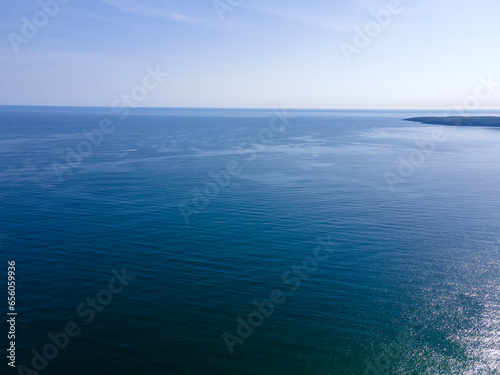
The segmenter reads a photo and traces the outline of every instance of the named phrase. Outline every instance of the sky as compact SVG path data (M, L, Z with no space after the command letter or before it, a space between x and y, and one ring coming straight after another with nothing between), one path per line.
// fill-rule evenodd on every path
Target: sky
M500 3L496 0L254 0L44 0L4 2L0 18L0 105L112 106L129 100L131 106L156 107L281 108L388 109L446 109L464 105L480 109L500 109Z

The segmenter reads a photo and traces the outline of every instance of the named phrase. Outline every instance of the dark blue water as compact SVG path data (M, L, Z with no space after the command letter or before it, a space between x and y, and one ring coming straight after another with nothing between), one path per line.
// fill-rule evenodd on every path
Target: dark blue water
M6 277L8 259L16 261L17 283L16 365L39 366L45 374L380 374L495 374L500 365L500 295L499 291L500 201L500 131L495 129L427 126L401 121L408 117L440 112L140 109L123 118L98 108L0 107L1 263ZM49 334L64 331L69 321L78 325L78 333L53 353ZM34 351L56 358L34 360ZM2 373L22 373L8 367L4 359ZM109 283L124 272L129 279ZM7 325L1 341L7 350Z

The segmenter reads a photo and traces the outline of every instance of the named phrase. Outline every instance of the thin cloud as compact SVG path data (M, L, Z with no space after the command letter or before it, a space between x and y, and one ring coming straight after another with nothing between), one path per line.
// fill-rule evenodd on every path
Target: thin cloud
M105 4L116 8L125 13L132 14L139 16L164 19L190 24L193 24L202 26L217 30L232 31L230 33L271 40L275 40L276 38L257 32L249 30L240 23L241 28L236 27L235 23L229 23L225 24L215 17L215 12L213 10L215 22L212 22L207 19L202 19L188 15L177 8L164 2L162 3L162 8L156 7L152 7L134 0L102 0ZM210 3L210 11L212 7Z
M106 5L114 7L125 13L132 14L137 16L166 19L179 22L212 26L204 20L200 19L180 13L178 10L168 9L164 9L167 7L153 7L137 1L129 0L102 0Z
M353 17L349 17L344 14L341 16L332 12L329 16L322 13L312 13L299 8L293 9L291 7L285 8L286 7L275 8L271 7L269 3L261 4L253 4L246 7L248 9L253 11L270 15L289 21L302 24L314 28L323 29L336 32L341 31L350 31L359 23L359 19Z

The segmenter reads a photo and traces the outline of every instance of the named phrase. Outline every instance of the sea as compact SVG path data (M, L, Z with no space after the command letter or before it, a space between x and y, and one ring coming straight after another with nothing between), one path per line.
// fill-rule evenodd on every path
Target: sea
M4 106L0 108L0 253L4 320L15 316L15 339L8 339L10 323L2 324L2 374L92 375L153 374L178 375L270 375L433 374L488 375L500 373L500 128L425 125L404 120L409 117L446 115L446 111L139 108L44 107ZM15 305L8 311L8 263L15 264ZM15 364L7 358L12 341L15 345ZM500 112L483 111L471 114L496 115Z

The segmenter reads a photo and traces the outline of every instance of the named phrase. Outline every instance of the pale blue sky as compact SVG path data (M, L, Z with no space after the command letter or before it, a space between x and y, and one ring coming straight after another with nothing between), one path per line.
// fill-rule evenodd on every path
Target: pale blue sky
M220 19L211 0L96 0L92 1L69 1L25 44L19 44L16 54L8 37L10 32L22 36L23 16L30 20L42 9L37 1L5 1L0 16L0 104L108 106L142 82L147 68L159 66L170 74L158 88L150 92L140 106L177 107L240 107L437 109L452 107L474 93L481 77L491 77L500 82L500 2L492 0L401 0L402 12L392 15L392 21L348 62L340 48L341 42L353 44L357 27L363 28L374 19L371 12L386 9L390 1L368 0L336 1L330 0L244 0ZM489 98L481 101L481 108L500 109L500 86ZM223 3L239 2L235 0L219 0Z

